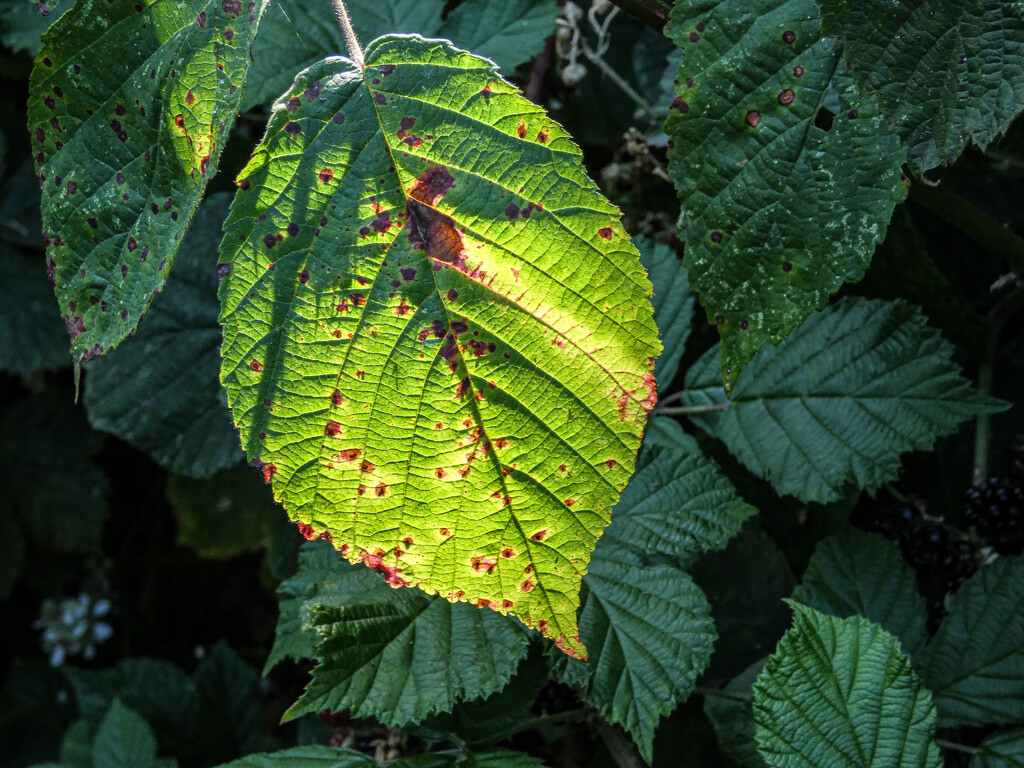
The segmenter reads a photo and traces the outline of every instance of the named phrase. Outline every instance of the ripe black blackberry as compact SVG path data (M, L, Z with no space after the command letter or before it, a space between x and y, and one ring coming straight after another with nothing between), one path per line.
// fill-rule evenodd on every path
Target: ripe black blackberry
M965 518L976 530L981 541L1003 555L1020 555L1024 549L1024 477L1015 477L1013 462L1011 462L1011 474L1005 478L992 477L983 484L969 489L965 496Z

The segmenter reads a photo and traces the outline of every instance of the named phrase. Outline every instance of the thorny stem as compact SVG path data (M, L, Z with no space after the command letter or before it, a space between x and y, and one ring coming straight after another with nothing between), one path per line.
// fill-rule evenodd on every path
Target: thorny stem
M658 410L657 415L677 415L694 414L723 411L729 408L731 403L722 403L720 404L712 404L672 407L662 408Z
M343 34L348 52L350 57L357 66L362 70L365 66L363 52L351 23L347 10L344 4L344 0L332 0L333 7Z
M910 197L939 216L983 247L1002 258L1014 272L1024 273L1024 240L1005 225L944 185L935 186L919 183L911 187Z
M746 703L752 702L752 695L745 693L728 691L720 689L700 686L696 686L692 691L696 694L706 697L727 699Z

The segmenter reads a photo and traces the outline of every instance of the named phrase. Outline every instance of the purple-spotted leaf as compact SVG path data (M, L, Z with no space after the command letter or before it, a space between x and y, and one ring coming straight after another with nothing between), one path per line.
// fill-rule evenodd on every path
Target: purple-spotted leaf
M822 309L844 282L861 279L877 244L882 240L894 207L905 195L900 170L905 154L873 101L860 96L835 40L823 37L813 0L677 0L666 33L683 49L674 102L664 129L674 144L669 151L669 168L682 204L678 235L686 242L684 262L693 289L721 337L722 377L730 391L743 367L766 343L777 344L815 310Z
M161 289L181 238L217 162L240 103L251 42L266 3L233 0L80 0L46 32L30 81L29 129L42 195L43 236L49 271L70 337L72 357L81 364L115 347L135 328L155 293Z
M222 245L223 382L250 461L273 483L275 494L308 537L328 535L347 558L388 574L389 581L514 614L574 655L584 655L575 620L580 585L592 549L633 469L645 418L656 400L652 367L660 349L650 301L652 289L615 209L584 174L580 152L562 128L500 77L493 63L456 49L449 42L388 35L368 45L364 71L338 56L307 68L274 107L266 137L242 173Z

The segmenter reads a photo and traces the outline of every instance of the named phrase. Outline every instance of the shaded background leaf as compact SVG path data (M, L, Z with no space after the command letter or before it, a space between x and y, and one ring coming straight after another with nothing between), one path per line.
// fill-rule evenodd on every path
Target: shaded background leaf
M946 616L917 666L930 690L934 693L941 720L944 724L980 725L987 723L1014 723L1024 720L1024 557L1002 557L980 570L960 587Z
M858 615L877 623L900 640L904 652L913 659L927 639L925 601L917 589L915 573L905 562L899 547L877 535L867 534L850 526L821 542L811 559L800 585L794 590L793 599L817 610L841 618Z
M200 205L176 262L175 277L154 301L136 335L88 367L84 400L92 427L118 436L152 456L163 467L178 474L203 478L242 459L237 432L228 413L226 395L219 381L221 330L218 320L219 306L217 299L217 248L231 199L226 193L215 193Z
M1003 0L992 2L959 2L955 0L913 0L896 4L866 0L818 0L825 33L840 39L854 78L863 94L874 96L887 120L906 145L909 163L916 175L956 160L969 142L983 150L1003 132L1024 107L1024 18L1019 3Z
M718 381L718 350L712 349L687 371L685 405L728 405L721 413L693 414L692 420L722 441L754 473L769 480L780 494L790 494L804 501L833 501L840 497L847 482L871 489L895 478L900 466L900 453L931 448L937 437L954 431L959 423L976 414L1003 411L1008 405L974 390L952 361L954 348L925 322L917 307L850 297L811 317L776 347L765 347L749 366L750 375L736 386L729 401Z
M527 635L515 621L494 612L414 590L392 588L383 578L360 566L349 563L326 542L314 542L302 547L298 573L279 587L282 599L275 646L268 660L268 669L286 656L298 659L315 655L320 661L302 698L286 713L289 718L308 712L352 710L354 717L374 716L393 726L418 721L433 713L450 710L458 700L488 696L504 687L527 652Z
M677 0L665 33L684 51L676 81L676 97L665 128L674 145L669 151L669 168L682 205L678 234L687 246L684 260L693 287L722 340L722 376L730 389L745 364L767 343L776 344L814 310L821 309L845 281L857 281L865 272L876 244L882 240L894 206L904 198L900 167L904 154L873 103L859 95L834 40L822 37L814 0Z
M784 768L831 766L835 768L886 766L894 768L938 768L943 762L934 738L937 714L930 694L901 652L898 642L882 628L860 616L838 619L793 602L794 626L780 642L754 686L754 712L756 735L762 757L769 766Z
M446 0L350 0L346 5L356 35L364 45L383 35L405 33L447 38L463 49L491 59L508 74L541 51L545 38L554 32L557 9L554 0L466 0L445 14ZM244 99L244 109L270 103L290 86L294 74L326 56L343 53L347 48L337 22L314 0L278 0L269 8L254 46L252 79Z

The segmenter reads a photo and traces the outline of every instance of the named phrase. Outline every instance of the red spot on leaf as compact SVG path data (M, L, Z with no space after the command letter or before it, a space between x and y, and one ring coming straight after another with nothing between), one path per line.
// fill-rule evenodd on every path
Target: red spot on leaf
M340 423L333 421L329 421L325 427L325 435L330 436L335 436L339 434L341 427Z
M360 471L364 473L370 473L374 472L376 467L373 463L369 461L364 459L360 465ZM378 485L378 496L385 495L381 492L381 487ZM382 483L381 484L386 490L386 486Z
M520 591L526 593L531 591L535 585L533 579L527 579L522 582L519 587Z
M319 180L323 183L327 183L333 180L334 176L333 172L329 169L326 168L319 171L318 176Z
M263 364L256 360L252 360L248 366L254 371L259 372L263 370Z
M517 134L521 139L525 139L527 130L525 123L520 123L517 129Z
M617 460L612 458L605 460L605 464L608 469L614 469L617 465Z
M491 573L494 569L497 563L497 558L478 556L473 556L471 559L471 565L474 570L478 572Z
M442 479L446 476L446 471L442 468L436 468L434 473L437 478Z
M543 130L538 133L537 138L540 143L546 143L549 136L549 132Z
M377 485L375 489L375 493L377 497L383 497L386 495L388 487L386 483L381 482Z
M445 536L443 537L448 537L452 535L449 529L445 528L441 528L439 531L440 535Z
M611 240L613 232L612 227L604 227L600 229L599 228L598 233L600 237L606 240Z
M299 532L309 541L315 540L319 537L310 524L299 522L297 525Z
M568 507L572 507L576 503L575 499L568 499L564 500L564 504Z
M339 390L335 390L332 394L330 399L332 404L336 406L340 406L344 402L344 398Z
M501 551L501 555L506 558L510 558L514 557L516 553L512 548L507 547Z
M547 535L547 529L536 532L530 538L535 541L539 542L544 540Z

